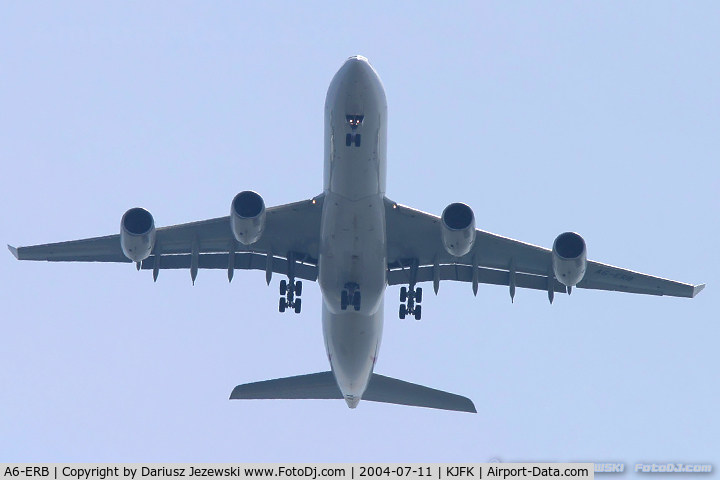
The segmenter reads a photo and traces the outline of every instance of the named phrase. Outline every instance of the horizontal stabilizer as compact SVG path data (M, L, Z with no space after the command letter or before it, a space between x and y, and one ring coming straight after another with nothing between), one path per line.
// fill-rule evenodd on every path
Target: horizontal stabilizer
M362 398L364 400L402 405L415 406L439 409L477 413L474 404L469 398L435 389L376 374L373 374L370 382Z
M419 385L376 374L373 374L368 386L361 399L369 401L476 413L475 405L468 398ZM239 385L233 391L229 399L342 399L343 397L332 372L324 372L269 380Z
M230 400L251 399L327 399L336 399L341 400L343 396L335 381L335 377L331 371L293 377L278 378L261 382L248 383L235 387L230 395Z

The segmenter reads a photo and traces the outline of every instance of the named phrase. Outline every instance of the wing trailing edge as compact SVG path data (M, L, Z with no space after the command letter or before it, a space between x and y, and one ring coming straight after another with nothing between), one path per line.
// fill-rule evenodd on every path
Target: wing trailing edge
M475 406L469 398L384 376L373 374L368 386L362 397L363 400L384 403L431 408L445 410L476 413ZM239 385L231 393L230 399L344 399L331 371L281 378Z

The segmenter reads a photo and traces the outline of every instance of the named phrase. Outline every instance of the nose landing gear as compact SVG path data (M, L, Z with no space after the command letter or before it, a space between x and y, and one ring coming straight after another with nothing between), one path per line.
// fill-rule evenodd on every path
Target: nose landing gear
M361 134L357 132L357 128L361 126L365 115L346 115L346 119L351 128L351 133L346 133L346 146L349 147L354 144L356 148L361 146Z
M280 285L280 293L281 297L279 301L279 312L283 313L287 308L294 309L295 313L299 314L301 311L302 302L300 297L302 293L302 281L295 281L291 279L288 283L286 280L281 280Z
M356 147L360 147L361 143L361 134L353 134L350 133L346 134L346 146L350 146L354 144Z
M422 300L422 288L415 288L411 286L409 289L403 286L400 290L400 300L401 304L399 310L399 318L403 319L408 315L413 315L416 320L421 320L422 312L422 307L420 304Z

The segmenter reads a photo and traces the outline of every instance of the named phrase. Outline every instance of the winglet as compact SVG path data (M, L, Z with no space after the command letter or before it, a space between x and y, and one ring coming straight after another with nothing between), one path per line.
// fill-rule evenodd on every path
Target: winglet
M8 248L15 258L19 260L18 252L17 248L13 247L8 244Z
M694 286L692 296L693 298L705 288L705 284L702 284Z

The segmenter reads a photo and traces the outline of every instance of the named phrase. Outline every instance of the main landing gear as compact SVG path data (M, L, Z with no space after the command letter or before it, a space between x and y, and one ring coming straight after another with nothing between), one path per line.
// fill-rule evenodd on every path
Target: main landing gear
M287 309L294 309L295 313L299 314L301 311L302 302L300 297L302 293L302 281L293 281L292 278L289 282L285 280L281 280L280 285L280 293L281 297L279 301L279 312L283 313Z
M354 283L346 283L345 288L341 293L341 310L347 310L348 306L352 305L355 311L359 311L361 304L361 294L359 290L359 286Z
M403 286L400 290L400 300L401 304L399 310L399 318L403 319L408 315L413 315L416 320L421 320L422 308L420 304L422 300L422 288L415 288L411 286L409 289Z

